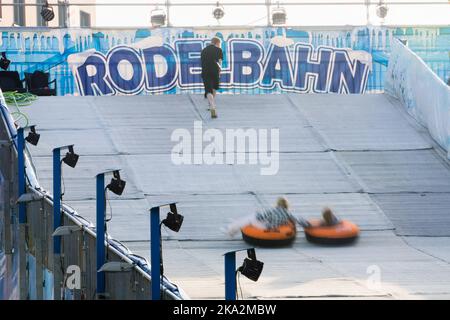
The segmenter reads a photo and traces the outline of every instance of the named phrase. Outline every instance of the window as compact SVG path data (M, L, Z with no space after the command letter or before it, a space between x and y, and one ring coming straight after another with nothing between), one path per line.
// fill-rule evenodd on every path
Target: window
M42 5L46 3L46 0L36 0L36 4L38 4L38 6L36 6L36 11L37 9L36 15L37 13L37 18L36 25L39 26L48 26L48 22L43 19L41 15L41 13Z
M63 27L64 28L68 27L67 20L67 6L64 1L58 1L58 22L59 27Z
M84 11L80 11L80 27L90 27L91 25L91 18L90 14Z
M14 24L21 26L25 26L25 11L24 0L14 0L13 4L15 5L14 8Z

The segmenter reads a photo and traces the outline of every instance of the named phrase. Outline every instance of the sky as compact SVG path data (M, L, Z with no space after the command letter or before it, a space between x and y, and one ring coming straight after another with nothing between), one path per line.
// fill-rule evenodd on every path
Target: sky
M211 0L170 0L170 3L185 4L194 2L210 4L206 6L172 6L169 13L171 25L176 26L257 26L267 25L267 9L264 4L266 0L223 0L219 2L224 6L225 14L224 18L218 21L211 15L217 1ZM287 25L298 26L329 26L362 25L367 24L367 10L363 0L285 0L280 3L299 2L318 3L322 2L333 3L355 3L350 5L317 5L285 6L287 14ZM387 0L389 8L387 17L383 20L377 17L375 5L369 7L369 23L375 25L450 25L450 0ZM155 6L150 4L162 3L166 0L97 0L97 3L108 3L112 6L97 6L96 19L96 25L100 27L150 27L150 15ZM405 4L401 5L395 4L389 4L389 2L423 2L438 2L443 4ZM258 6L232 5L233 2L250 3L256 3L263 4ZM113 6L116 3L143 3L139 6ZM271 0L275 8L277 0ZM380 0L370 0L377 4Z

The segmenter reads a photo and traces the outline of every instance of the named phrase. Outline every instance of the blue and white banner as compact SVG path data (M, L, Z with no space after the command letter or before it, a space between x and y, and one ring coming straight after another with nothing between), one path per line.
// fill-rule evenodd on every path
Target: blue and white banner
M274 27L239 29L168 28L111 30L87 29L0 28L2 32L0 52L5 51L11 61L10 70L17 70L23 80L24 73L38 70L49 71L51 80L56 79L58 95L106 95L169 94L185 92L201 92L203 87L200 72L200 52L214 35L221 39L224 58L221 79L221 91L225 93L264 93L287 92L310 93L362 93L383 91L385 74L393 39L400 38L408 40L411 48L421 54L434 71L444 80L449 76L450 28L392 28L371 26L332 28L328 30Z
M269 91L277 90L304 93L365 93L368 76L371 70L372 56L367 52L323 46L315 47L307 43L293 43L290 39L283 37L274 37L266 48L260 41L249 39L232 39L223 43L222 48L226 53L221 74L221 89L257 89ZM68 59L76 79L78 90L81 95L102 95L131 94L168 92L173 89L202 89L200 51L211 42L207 39L180 39L171 44L164 43L162 38L150 37L131 45L119 45L109 50L106 54L96 51L70 55Z

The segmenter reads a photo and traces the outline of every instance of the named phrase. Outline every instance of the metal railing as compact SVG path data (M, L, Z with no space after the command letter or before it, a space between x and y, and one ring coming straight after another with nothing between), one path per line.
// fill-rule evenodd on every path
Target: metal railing
M62 237L61 254L61 270L54 270L53 235L53 197L40 187L35 175L29 153L26 156L27 193L35 194L38 200L26 202L26 221L24 235L20 234L18 219L18 168L15 127L7 108L2 101L2 95L0 90L0 178L0 197L0 234L0 263L5 263L6 273L2 282L6 288L0 288L0 298L17 299L96 299L96 233L93 224L86 220L72 208L66 205L62 206L62 226L76 226L78 231ZM150 266L146 259L133 254L119 241L108 237L105 242L108 262L115 261L125 262L132 266L131 271L106 273L106 299L121 299L146 300L151 299L151 289ZM164 278L161 289L164 298L174 300L187 298L177 287ZM61 291L61 297L54 297L53 281L55 273L59 273L63 281L55 286ZM75 267L80 271L80 286L73 285L69 279ZM5 291L7 296L2 295Z

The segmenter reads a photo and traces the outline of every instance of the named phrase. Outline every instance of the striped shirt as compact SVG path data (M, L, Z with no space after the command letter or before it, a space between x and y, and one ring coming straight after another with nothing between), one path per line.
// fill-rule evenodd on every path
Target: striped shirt
M264 224L268 229L274 229L282 225L290 223L298 223L303 226L307 222L303 219L294 217L289 211L281 207L271 208L265 209L256 213L256 219L260 222Z

